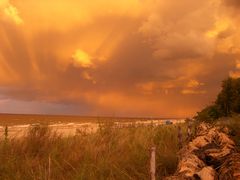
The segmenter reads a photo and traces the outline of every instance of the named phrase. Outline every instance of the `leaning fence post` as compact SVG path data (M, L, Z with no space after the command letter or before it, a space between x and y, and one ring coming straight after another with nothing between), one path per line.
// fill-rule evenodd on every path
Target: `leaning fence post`
M180 126L178 126L178 144L180 150L182 147L182 130Z
M150 162L150 172L151 180L155 180L157 178L155 177L156 171L156 147L155 146L151 148L151 152L149 153L151 153Z

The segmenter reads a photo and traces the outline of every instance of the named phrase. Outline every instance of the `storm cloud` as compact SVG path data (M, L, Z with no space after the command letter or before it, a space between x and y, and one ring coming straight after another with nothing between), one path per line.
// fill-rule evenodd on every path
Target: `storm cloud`
M88 2L80 0L40 1L25 0L21 1L14 0L10 1L0 0L0 82L1 112L20 112L15 110L22 102L26 109L29 103L29 112L50 113L65 113L91 115L148 116L167 116L182 117L191 116L203 107L213 101L220 88L222 80L230 75L235 77L239 75L240 43L239 16L234 15L239 9L239 3L235 0L205 0L199 1L185 0L181 1L145 0L134 0L112 1L95 0Z

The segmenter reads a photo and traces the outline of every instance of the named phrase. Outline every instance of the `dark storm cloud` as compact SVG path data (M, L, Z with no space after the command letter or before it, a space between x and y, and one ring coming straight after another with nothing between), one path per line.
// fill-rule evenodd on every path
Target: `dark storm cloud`
M224 2L228 5L232 6L236 8L240 8L240 1L238 0L224 0Z

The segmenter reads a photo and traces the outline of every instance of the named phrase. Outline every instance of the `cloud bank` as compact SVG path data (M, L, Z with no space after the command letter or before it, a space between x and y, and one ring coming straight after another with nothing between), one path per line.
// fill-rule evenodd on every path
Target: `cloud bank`
M52 113L66 113L96 115L143 116L168 116L183 117L190 116L207 104L211 103L219 90L221 81L229 75L236 77L239 73L240 45L239 15L240 5L237 0L205 0L199 1L185 0L181 1L145 0L133 0L111 1L95 0L87 2L82 0L36 1L29 0L17 1L0 0L0 93L2 112L14 112L14 108L9 108L12 101L12 107L18 107L22 102L26 108L28 103L30 108L27 112L41 112L45 103L47 107L57 107L45 112Z

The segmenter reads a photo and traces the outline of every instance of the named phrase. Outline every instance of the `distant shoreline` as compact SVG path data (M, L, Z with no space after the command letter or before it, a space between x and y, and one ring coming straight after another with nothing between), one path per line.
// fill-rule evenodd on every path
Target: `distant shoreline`
M59 123L59 122L63 123L76 122L74 123L95 122L114 122L118 121L127 122L141 121L150 120L178 120L187 119L185 118L169 118L149 117L123 117L99 116L95 116L65 115L57 115L37 114L16 114L0 113L0 125L4 126L9 125L15 125L30 124L39 123L46 124Z

